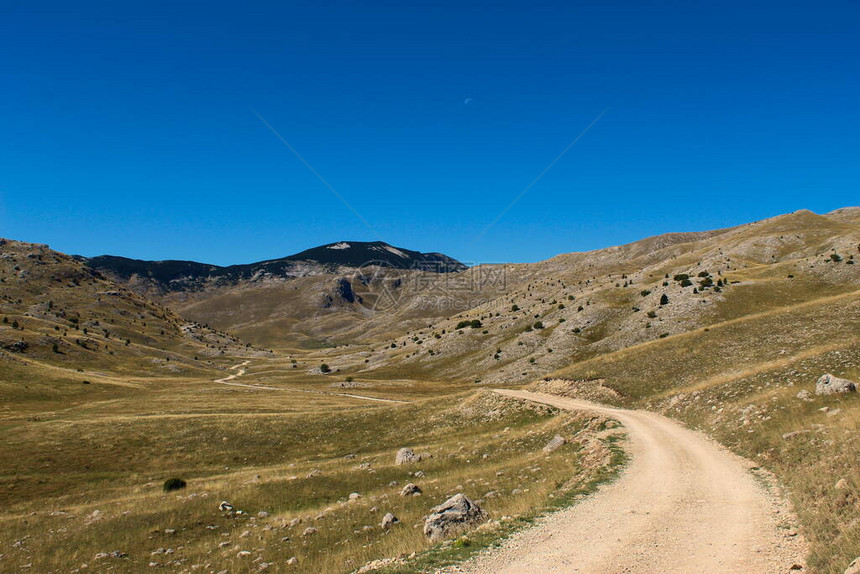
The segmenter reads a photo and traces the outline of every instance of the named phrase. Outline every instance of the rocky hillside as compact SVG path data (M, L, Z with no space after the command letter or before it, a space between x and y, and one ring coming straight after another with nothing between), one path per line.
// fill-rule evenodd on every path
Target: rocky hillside
M0 362L6 375L15 366L38 366L75 372L96 369L102 372L145 374L202 373L212 369L208 359L236 353L265 353L224 332L219 332L183 318L169 308L156 304L116 283L70 256L51 250L47 246L0 239Z
M406 331L348 356L340 355L340 369L350 365L371 372L407 372L416 378L443 377L497 384L533 380L562 367L615 351L729 321L752 319L763 313L834 296L856 297L860 284L860 266L855 265L860 243L860 210L849 208L825 215L802 211L722 231L695 234L674 234L592 252L564 255L537 264L506 266L506 287L501 295L443 319L405 323Z

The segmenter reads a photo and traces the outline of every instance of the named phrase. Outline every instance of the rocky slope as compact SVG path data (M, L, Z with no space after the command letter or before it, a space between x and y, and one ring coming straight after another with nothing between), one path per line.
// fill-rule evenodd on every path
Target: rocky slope
M0 239L0 361L8 366L3 371L9 376L9 365L53 367L68 371L95 369L112 373L165 374L208 372L211 368L207 359L237 352L267 354L226 333L214 330L184 318L168 308L157 304L119 285L70 256L51 250L47 246Z

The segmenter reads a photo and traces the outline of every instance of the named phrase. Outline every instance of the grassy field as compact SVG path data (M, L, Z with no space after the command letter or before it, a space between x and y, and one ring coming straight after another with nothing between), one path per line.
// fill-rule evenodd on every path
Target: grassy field
M285 571L348 572L372 560L415 554L410 569L445 563L526 523L539 510L566 503L609 475L620 462L609 447L600 457L583 462L580 440L605 428L608 421L560 413L548 407L524 404L487 392L447 389L443 398L425 398L444 385L424 383L420 394L414 381L391 381L342 390L362 396L375 392L406 403L380 403L342 395L330 377L293 372L290 361L253 359L247 374L229 381L263 388L234 387L204 379L139 379L122 385L93 381L87 386L74 379L49 385L55 395L34 383L34 393L18 393L18 403L7 403L0 419L4 440L0 446L0 549L0 571L67 572L78 570L136 572L153 564L172 571ZM430 508L458 491L481 503L494 520L469 542L445 547L428 544L419 526ZM407 446L432 458L407 466L394 465L397 449ZM572 441L549 456L540 450L558 432ZM173 476L186 480L186 489L164 493L161 484ZM401 523L386 531L379 525L386 512L396 513ZM424 492L421 496L399 496L406 482L416 482ZM220 501L227 500L242 514L218 511ZM31 365L30 380L40 380L39 373ZM128 556L95 558L116 551ZM295 555L298 565L286 564Z

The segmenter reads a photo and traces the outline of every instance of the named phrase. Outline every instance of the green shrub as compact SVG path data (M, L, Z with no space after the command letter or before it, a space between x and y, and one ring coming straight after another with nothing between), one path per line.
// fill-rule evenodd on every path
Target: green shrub
M689 275L687 274L677 274L672 278L677 282L682 282L689 279Z
M641 297L645 297L651 294L651 291L646 289L640 292Z
M533 328L536 329L543 329L544 327L543 323L540 321L538 321L533 324Z
M687 287L693 285L692 281L691 281L688 279L684 279L680 282L680 286L683 287Z
M163 484L163 492L169 492L184 489L187 485L186 481L180 478L174 478L167 479Z
M662 305L666 305L669 303L669 299L667 295L665 294L663 294L660 299L659 305L660 303L661 307Z
M327 364L323 363L320 367L320 371L323 373L329 373L331 370L329 366Z

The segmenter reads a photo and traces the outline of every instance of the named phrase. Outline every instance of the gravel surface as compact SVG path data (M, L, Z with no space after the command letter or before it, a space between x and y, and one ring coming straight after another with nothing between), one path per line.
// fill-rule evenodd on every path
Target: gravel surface
M517 533L500 548L488 551L447 572L491 573L556 572L607 573L699 573L703 572L772 573L795 571L805 565L806 544L796 529L797 522L772 478L744 459L733 454L702 435L656 413L610 408L579 400L522 391L497 391L507 396L535 401L571 410L592 410L621 421L630 436L626 448L631 460L619 479L574 507L550 515L533 528Z

